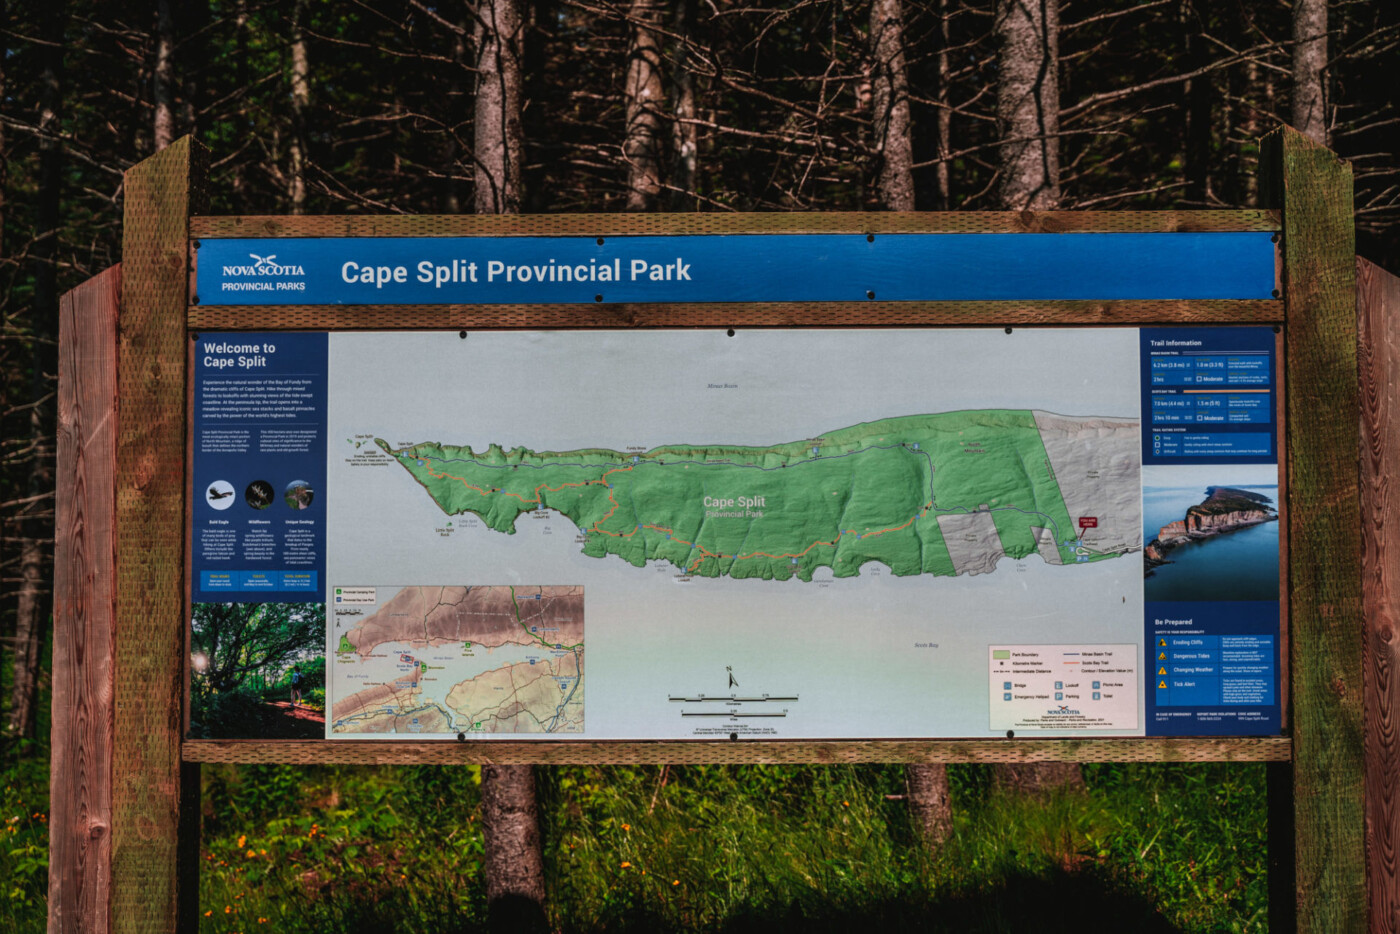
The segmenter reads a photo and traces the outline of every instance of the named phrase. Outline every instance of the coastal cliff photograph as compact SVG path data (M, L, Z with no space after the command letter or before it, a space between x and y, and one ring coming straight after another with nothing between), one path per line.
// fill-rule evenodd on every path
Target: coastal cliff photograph
M1279 545L1277 468L1270 464L1256 467L1174 467L1143 470L1145 598L1149 601L1204 601L1277 600L1279 589Z

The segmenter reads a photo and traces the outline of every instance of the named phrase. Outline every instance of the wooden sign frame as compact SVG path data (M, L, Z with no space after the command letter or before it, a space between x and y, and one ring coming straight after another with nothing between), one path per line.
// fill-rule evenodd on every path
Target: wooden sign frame
M1362 555L1356 295L1350 169L1332 153L1285 128L1266 139L1264 184L1274 208L1230 211L883 214L229 217L202 216L206 152L187 137L130 170L126 176L123 264L65 297L61 354L50 930L168 931L196 927L199 763L760 763L1124 761L1262 761L1270 763L1270 845L1275 911L1294 906L1299 930L1360 931L1367 926L1367 864L1362 831L1366 768L1395 771L1391 745L1366 759L1362 739ZM1279 332L1287 496L1279 502L1284 565L1285 671L1280 679L1286 734L1278 737L869 741L432 742L184 740L188 612L189 336L207 330L756 327L1144 326L1186 324L1265 324ZM1279 300L868 302L833 303L340 306L219 307L198 302L192 273L201 237L612 235L729 233L1132 232L1275 231L1282 237ZM1393 862L1369 887L1374 922L1379 889L1395 886Z

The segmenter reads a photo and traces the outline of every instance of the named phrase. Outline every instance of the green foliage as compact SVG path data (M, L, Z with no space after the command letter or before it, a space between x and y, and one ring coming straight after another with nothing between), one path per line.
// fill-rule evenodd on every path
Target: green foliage
M763 767L563 767L539 770L548 891L553 925L560 931L844 931L859 927L936 932L1082 931L1086 904L1124 931L1257 932L1267 931L1263 765L1104 764L1084 766L1088 790L1037 801L1005 794L989 785L985 766L951 767L955 820L952 839L932 858L916 845L905 810L901 766ZM204 767L200 907L202 932L476 931L485 929L478 766L344 767L268 766ZM42 758L32 756L0 774L0 930L43 931L47 880L47 772Z
M289 678L293 667L305 667L310 675L310 662L321 654L325 631L325 609L323 604L287 603L205 603L194 605L192 612L191 647L194 680L215 694L237 689L252 677L274 684Z
M22 741L11 744L0 768L0 931L43 931L46 917L48 880L48 823L49 777L43 745Z
M298 669L303 675L303 705L324 712L325 684L325 661L324 654L325 612L323 604L233 603L229 604L195 604L192 614L191 653L191 736L206 738L266 736L284 736L287 729L284 715L269 704L289 702L291 679Z

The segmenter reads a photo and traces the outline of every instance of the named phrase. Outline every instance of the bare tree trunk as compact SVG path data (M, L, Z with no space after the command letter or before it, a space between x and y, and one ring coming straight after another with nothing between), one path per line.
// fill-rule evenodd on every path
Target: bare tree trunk
M474 134L475 162L475 213L518 213L521 205L523 133L521 122L521 73L523 20L518 0L481 0L477 10L476 40L477 54L477 83Z
M936 180L939 197L938 210L951 210L950 167L948 157L951 150L951 119L950 62L949 51L951 30L948 0L939 0L940 44L938 56L937 119L937 152L939 161L936 166Z
M55 336L57 332L58 302L56 261L62 177L62 144L56 137L61 126L64 10L62 0L51 0L40 8L43 50L40 96L39 185L36 215L37 231L31 250L34 284L30 334L32 367L28 496L35 497L52 492L54 483L52 459L54 433L51 396L56 365ZM51 553L44 544L52 539L52 499L27 504L20 516L21 551L20 578L17 595L15 654L10 708L6 726L10 736L32 737L35 733L40 661L49 621L52 594L46 583Z
M235 51L235 71L237 86L241 91L248 88L250 79L248 63L249 54L248 41L249 16L247 6L247 0L236 0L234 7ZM247 186L245 177L243 160L233 160L231 186L233 197L233 204L236 210L242 210ZM242 137L246 138L251 131L251 123L246 105L237 109L235 120Z
M1212 75L1203 73L1185 82L1183 89L1183 101L1186 119L1185 146L1186 185L1185 194L1187 200L1201 206L1212 200L1211 172L1214 162L1212 154L1212 135L1216 129L1212 120L1212 106L1215 95ZM1210 58L1204 34L1207 24L1194 14L1189 3L1184 5L1181 16L1188 69L1195 70L1209 64Z
M532 766L524 765L487 765L482 768L482 820L485 846L484 861L489 926L492 930L511 933L541 931L547 928L543 907L545 896L539 817Z
M209 0L187 0L182 9L183 17L177 28L181 36L178 58L183 87L182 121L187 133L196 133L199 128L200 106L200 79L209 57L210 45L207 32L210 14Z
M307 0L298 0L294 5L290 34L292 127L289 148L290 170L288 180L288 195L292 214L304 214L306 196L305 185L306 149L305 113L310 103L307 55L304 28L307 11Z
M1326 107L1327 29L1328 19L1327 0L1295 0L1293 7L1292 106L1291 120L1294 128L1316 142L1327 146L1328 138Z
M449 112L455 114L461 110L458 106L463 98L463 78L469 71L467 36L468 31L459 19L457 24L460 28L453 33L451 49L451 62L448 84ZM458 145L457 126L453 125L449 128L445 158L444 185L441 204L445 213L456 214L462 210L459 179L459 167L462 147Z
M9 736L31 738L35 737L39 672L47 620L46 608L52 593L45 587L46 552L39 537L51 524L32 515L22 514L19 518L21 527L19 581L16 617L15 656L10 708L6 726ZM46 446L32 450L35 463L30 472L30 495L52 476L47 469L48 451ZM40 508L29 506L26 513L40 512Z
M658 31L663 10L661 0L632 0L630 7L631 34L625 90L626 122L623 155L628 167L628 189L626 211L643 212L656 210L661 188L661 112L664 96L661 67L661 53Z
M877 189L881 203L889 210L913 211L915 198L912 170L913 160L907 72L903 36L903 6L901 0L873 0L869 37L872 60L872 96L875 150L879 159Z
M932 853L946 841L952 832L952 814L949 785L946 768L944 764L908 764L906 768L906 802L912 823L925 847Z
M673 90L672 161L672 206L678 209L693 206L698 164L698 127L692 122L696 117L694 77L689 67L689 50L687 44L694 26L695 0L675 0L673 31L681 38L677 41L672 68Z
M1058 0L998 0L995 27L999 42L997 102L998 131L1002 141L999 147L999 197L1004 210L1054 210L1060 203L1058 140L1059 122ZM1076 763L1027 763L994 765L994 780L999 786L1033 792L1083 785L1082 771Z
M999 44L997 107L1000 170L999 197L1004 210L1051 210L1059 205L1058 98L1058 0L998 0L995 26Z
M881 206L892 211L912 211L916 209L913 169L912 127L908 97L908 79L904 45L902 0L873 0L869 37L871 60L871 92L874 130L873 145L879 161L876 186ZM950 834L952 821L946 765L921 763L906 765L906 802L912 823L925 846L932 851L944 842Z
M477 82L474 119L475 178L474 203L477 214L518 214L522 198L521 164L524 145L520 108L523 18L517 0L480 0L476 13ZM491 765L482 767L482 819L489 926L493 931L520 932L545 931L547 926L543 908L545 893L538 809L532 767L523 765Z
M1084 787L1083 773L1079 764L1071 762L1040 762L1036 763L999 763L994 766L993 777L996 785L1009 790L1035 794L1043 793L1058 789L1078 789Z
M1244 102L1240 119L1242 137L1250 140L1257 139L1261 134L1258 106L1256 102L1262 94L1259 68L1257 62L1250 60L1244 68L1243 91L1239 96ZM1237 155L1235 169L1236 191L1240 192L1234 203L1253 206L1258 204L1258 192L1257 173L1254 166L1246 166L1239 164L1243 161Z
M174 69L175 26L170 0L157 0L157 21L156 54L153 72L154 123L153 130L153 151L160 152L174 140Z

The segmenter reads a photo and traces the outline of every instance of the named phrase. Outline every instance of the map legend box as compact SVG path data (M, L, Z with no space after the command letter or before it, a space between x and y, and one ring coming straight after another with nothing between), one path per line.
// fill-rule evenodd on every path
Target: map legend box
M373 605L378 603L377 590L373 587L336 587L332 596L333 604L350 605Z
M1001 731L1103 730L1125 731L1139 728L1137 646L1130 644L1101 644L1079 645L1058 645L989 646L990 729Z

